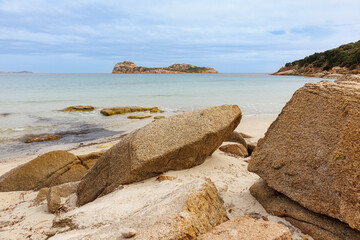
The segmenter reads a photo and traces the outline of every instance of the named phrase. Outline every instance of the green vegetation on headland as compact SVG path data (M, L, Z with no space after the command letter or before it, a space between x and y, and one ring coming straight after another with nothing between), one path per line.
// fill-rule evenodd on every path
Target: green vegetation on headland
M288 67L298 65L301 67L306 66L312 63L314 67L321 68L326 71L330 70L334 67L346 67L352 70L360 65L360 41L356 41L358 42L346 44L334 49L319 53L314 54L304 58L305 59L295 61L291 63L288 63L284 66Z
M292 62L286 63L285 67L283 67L275 74L292 75L309 75L317 73L348 74L360 74L360 41L356 41L358 42L346 44L334 49L328 50L324 52L318 53L313 54L304 58L305 59L297 60Z
M123 61L125 62L120 62L116 64L112 72L113 73L218 73L218 71L213 68L207 67L200 67L188 64L174 64L168 67L151 68L138 66L132 62L128 61Z

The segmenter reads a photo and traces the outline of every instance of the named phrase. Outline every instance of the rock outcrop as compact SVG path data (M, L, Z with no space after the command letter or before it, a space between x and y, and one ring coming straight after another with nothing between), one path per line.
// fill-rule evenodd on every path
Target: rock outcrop
M289 229L283 225L274 222L261 220L256 220L250 217L241 217L230 220L219 225L212 230L208 233L204 234L197 238L197 240L247 240L251 239L256 240L293 240Z
M77 239L123 239L123 233L125 229L130 229L137 234L131 239L194 239L198 236L209 231L219 224L228 220L226 210L215 186L210 179L199 179L186 183L167 181L159 182L139 186L141 190L130 186L114 192L99 200L101 204L94 202L77 209L78 210L66 213L54 220L53 230L57 233L54 239L63 239L69 236L76 236ZM158 188L157 184L168 186L163 191L159 191L154 197L153 191ZM136 204L129 203L134 199L145 199L144 204L139 202ZM72 235L72 229L73 231L77 235ZM69 231L63 233L60 231Z
M109 116L118 114L122 114L134 112L146 112L148 111L152 113L163 112L163 111L158 109L158 107L142 107L134 106L132 107L121 107L105 108L100 111L102 115Z
M343 75L343 76L339 78L334 81L335 83L339 83L341 84L347 82L355 82L360 83L360 74L356 74L358 75Z
M87 111L91 111L95 110L95 107L87 105L88 106L78 105L76 106L71 106L66 108L60 111L63 111L74 112L78 111L82 112Z
M292 98L286 105L278 117L269 128L263 139L259 140L258 145L253 154L248 166L249 171L255 172L266 181L269 186L280 192L313 212L324 214L349 224L352 228L360 230L360 141L360 84L355 83L349 84L338 84L326 81L316 83L309 83L295 92Z
M346 224L336 219L312 212L303 207L299 204L293 201L284 195L267 186L268 185L262 180L255 183L250 189L250 193L258 200L268 213L281 217L283 217L294 226L299 228L303 233L311 235L314 239L331 240L351 240L360 239L360 232L351 228Z
M187 64L174 64L168 67L150 68L138 66L132 62L130 61L123 61L125 62L120 62L116 64L112 72L113 73L217 73L219 72L214 69L209 67L198 67L193 65Z
M294 75L314 77L327 78L338 78L348 74L360 74L360 64L359 59L360 41L357 42L346 44L334 49L328 50L324 52L312 54L313 55L308 56L303 59L288 63L277 72L273 75Z
M74 155L65 151L51 151L53 152L46 153L6 173L0 177L0 191L26 191L59 185L65 183L79 181L86 173L91 166L94 165L101 153L94 153L77 157Z
M120 185L138 181L158 175L169 170L178 170L192 167L200 164L204 162L206 157L212 154L221 144L228 135L234 130L241 120L241 111L237 105L224 105L206 109L183 113L166 118L160 121L153 122L144 127L133 132L123 138L120 142L104 153L95 165L81 181L77 192L78 198L77 205L82 205L111 192Z

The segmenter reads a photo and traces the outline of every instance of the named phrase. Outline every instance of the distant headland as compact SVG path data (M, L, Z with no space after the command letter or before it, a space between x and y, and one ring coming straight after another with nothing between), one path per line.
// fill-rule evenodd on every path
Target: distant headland
M117 63L113 69L112 73L122 74L123 73L218 73L218 71L213 68L209 67L200 67L188 64L174 64L168 67L160 67L150 68L146 67L138 66L134 63L130 61L123 61L125 62L121 62Z
M15 74L19 73L23 74L24 73L25 74L29 74L34 72L26 71L12 72L6 72L0 71L0 74Z
M285 75L306 76L310 77L331 78L338 78L345 75L349 75L360 74L360 41L356 41L358 42L346 44L334 49L328 50L324 52L318 53L308 56L303 59L288 63L283 67L278 70L274 75Z

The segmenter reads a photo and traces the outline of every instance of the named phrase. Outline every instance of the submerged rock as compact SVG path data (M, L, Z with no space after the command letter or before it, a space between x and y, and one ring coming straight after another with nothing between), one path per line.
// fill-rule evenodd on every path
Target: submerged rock
M293 225L299 228L303 233L308 234L315 239L332 240L347 240L360 239L360 232L351 228L346 224L336 219L320 214L312 212L293 201L284 195L267 186L266 182L262 180L257 182L250 188L250 192L262 205L268 213L281 217L283 217Z
M40 142L47 141L51 141L58 140L62 137L59 135L51 135L47 136L41 136L33 137L29 138L24 141L26 143Z
M289 229L283 225L274 222L261 220L256 220L250 217L240 217L225 222L216 227L208 233L204 234L197 238L197 240L251 240L249 239L258 240L293 240Z
M134 112L144 112L148 111L152 113L163 112L163 111L158 109L158 107L139 107L135 106L133 107L121 107L105 108L100 111L102 115L109 116L118 114L122 114Z
M87 105L88 106L79 105L75 106L71 106L66 108L60 111L67 111L71 112L78 111L91 111L95 110L95 107Z
M272 123L263 139L259 140L258 145L253 154L248 166L249 171L255 172L267 182L269 186L280 192L314 212L324 214L347 223L353 228L360 230L360 140L360 84L355 83L341 84L325 81L317 83L309 83L295 92L292 98L286 105L276 120Z
M151 115L131 115L126 118L130 119L144 119L152 117Z
M228 135L234 130L241 120L241 110L235 105L224 105L206 109L178 114L162 120L153 122L140 129L133 132L121 139L120 142L103 154L101 158L82 180L77 191L78 199L77 205L82 205L113 191L121 184L126 184L138 181L158 175L169 170L178 170L192 167L200 164L204 162L206 157L212 154L221 144Z

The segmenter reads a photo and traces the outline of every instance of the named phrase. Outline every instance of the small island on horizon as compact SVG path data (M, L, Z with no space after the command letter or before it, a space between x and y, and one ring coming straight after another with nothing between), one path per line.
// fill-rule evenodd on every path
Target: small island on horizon
M188 64L174 64L170 66L166 67L160 67L150 68L146 67L138 66L134 63L130 61L123 61L125 62L121 62L117 63L113 69L112 73L120 74L143 73L162 73L160 74L167 73L165 74L171 73L169 74L178 73L218 73L218 71L213 68L209 67L200 67Z

